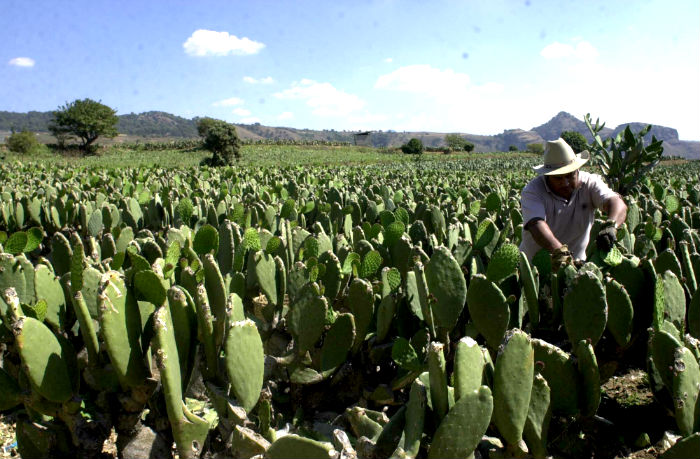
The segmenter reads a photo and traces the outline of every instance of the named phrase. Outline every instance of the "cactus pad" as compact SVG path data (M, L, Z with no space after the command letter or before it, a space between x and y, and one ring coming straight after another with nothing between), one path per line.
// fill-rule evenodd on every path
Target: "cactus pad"
M565 296L563 312L565 328L571 342L575 347L580 340L589 340L594 347L604 332L607 321L607 306L604 287L601 282L593 273L583 272L575 279L572 287Z
M506 298L498 287L481 274L472 276L467 295L467 302L470 315L478 331L484 336L489 347L496 350L500 344L507 329L510 318L510 310Z
M477 446L488 427L494 407L494 402L490 389L486 386L481 386L479 389L466 394L457 401L439 425L429 451L428 458L446 458L469 457Z
M523 331L515 329L508 334L495 362L494 385L494 421L499 431L508 444L517 445L522 439L522 435L528 413L534 373L534 351L529 336Z

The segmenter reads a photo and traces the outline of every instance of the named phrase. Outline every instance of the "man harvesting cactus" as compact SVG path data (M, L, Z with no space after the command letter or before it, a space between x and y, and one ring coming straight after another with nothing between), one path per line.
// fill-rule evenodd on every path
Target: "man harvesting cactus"
M527 184L523 190L521 200L524 228L520 249L531 259L542 247L551 253L553 266L557 267L573 260L585 260L591 229L594 222L596 209L601 209L609 218L596 237L597 246L602 251L609 251L616 241L616 230L626 219L627 207L619 194L612 191L599 175L592 174L579 170L590 158L589 152L585 150L578 154L561 138L546 143L542 164L533 168L539 175Z

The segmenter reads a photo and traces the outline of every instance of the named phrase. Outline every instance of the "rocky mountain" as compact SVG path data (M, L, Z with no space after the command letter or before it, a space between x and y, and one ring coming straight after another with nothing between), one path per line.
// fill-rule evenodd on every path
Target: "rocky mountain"
M580 132L591 142L592 138L588 129L583 121L566 112L562 111L545 123L527 130L519 129L508 129L497 135L478 135L466 133L459 133L467 140L475 145L475 151L506 151L512 146L524 151L528 144L539 143L558 138L563 131L573 131ZM133 137L142 139L185 138L197 137L196 125L198 118L188 119L158 111L151 111L138 114L119 115L118 131L129 140ZM353 142L354 131L316 130L265 126L258 123L252 125L236 124L241 139L317 140L326 141ZM433 132L402 132L377 130L371 133L371 144L376 147L398 147L414 137L421 139L426 146L435 147L443 146L445 133ZM669 127L654 125L648 135L651 140L651 134L664 141L664 155L679 156L690 159L700 159L700 141L685 141L679 139L677 130ZM0 111L0 134L7 133L12 129L19 130L24 128L37 132L45 132L52 117L51 112L35 112L21 113ZM619 134L628 124L633 132L637 132L647 125L643 123L633 122L620 125L613 129L606 127L601 132L604 137Z

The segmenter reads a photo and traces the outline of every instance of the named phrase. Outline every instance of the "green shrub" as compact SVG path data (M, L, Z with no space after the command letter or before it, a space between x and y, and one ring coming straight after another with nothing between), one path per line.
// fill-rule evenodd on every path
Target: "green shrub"
M204 160L203 163L212 166L220 166L231 165L234 159L240 159L240 142L235 125L223 121L210 118L202 118L197 124L198 133L204 138L203 147L213 153L213 156Z
M28 154L33 152L39 147L39 143L34 133L27 130L23 130L20 132L14 132L14 129L12 133L5 141L7 146L10 151L21 154Z
M400 148L404 154L415 154L420 155L424 152L424 147L422 141L416 138L412 138L405 144Z
M463 150L467 152L470 152L474 150L475 146L473 143L465 141L463 146Z
M636 133L632 132L629 125L614 137L610 137L604 140L599 135L606 123L600 124L599 119L593 124L590 114L586 114L584 120L594 140L591 146L591 156L593 165L599 166L606 181L613 190L623 195L627 194L639 185L643 180L661 160L663 153L663 141L658 139L653 134L650 142L645 145L644 137L648 134L653 125L648 125Z
M510 145L508 148L508 151L514 152L519 151L518 147L514 145Z
M579 153L585 150L588 150L589 148L586 138L580 133L576 131L563 131L559 136L564 140L571 146L575 153Z
M541 154L544 152L544 148L542 144L540 143L531 143L526 145L526 151L528 152Z

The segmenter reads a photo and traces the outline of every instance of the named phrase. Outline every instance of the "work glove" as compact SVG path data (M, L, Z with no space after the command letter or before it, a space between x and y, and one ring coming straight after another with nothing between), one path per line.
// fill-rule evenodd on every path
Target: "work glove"
M616 232L617 234L616 223L614 220L607 220L603 225L596 238L596 245L599 251L606 253L610 251L617 241Z
M569 250L567 245L562 245L560 248L554 249L551 253L552 268L552 272L555 273L562 267L573 262L573 258L571 253Z

